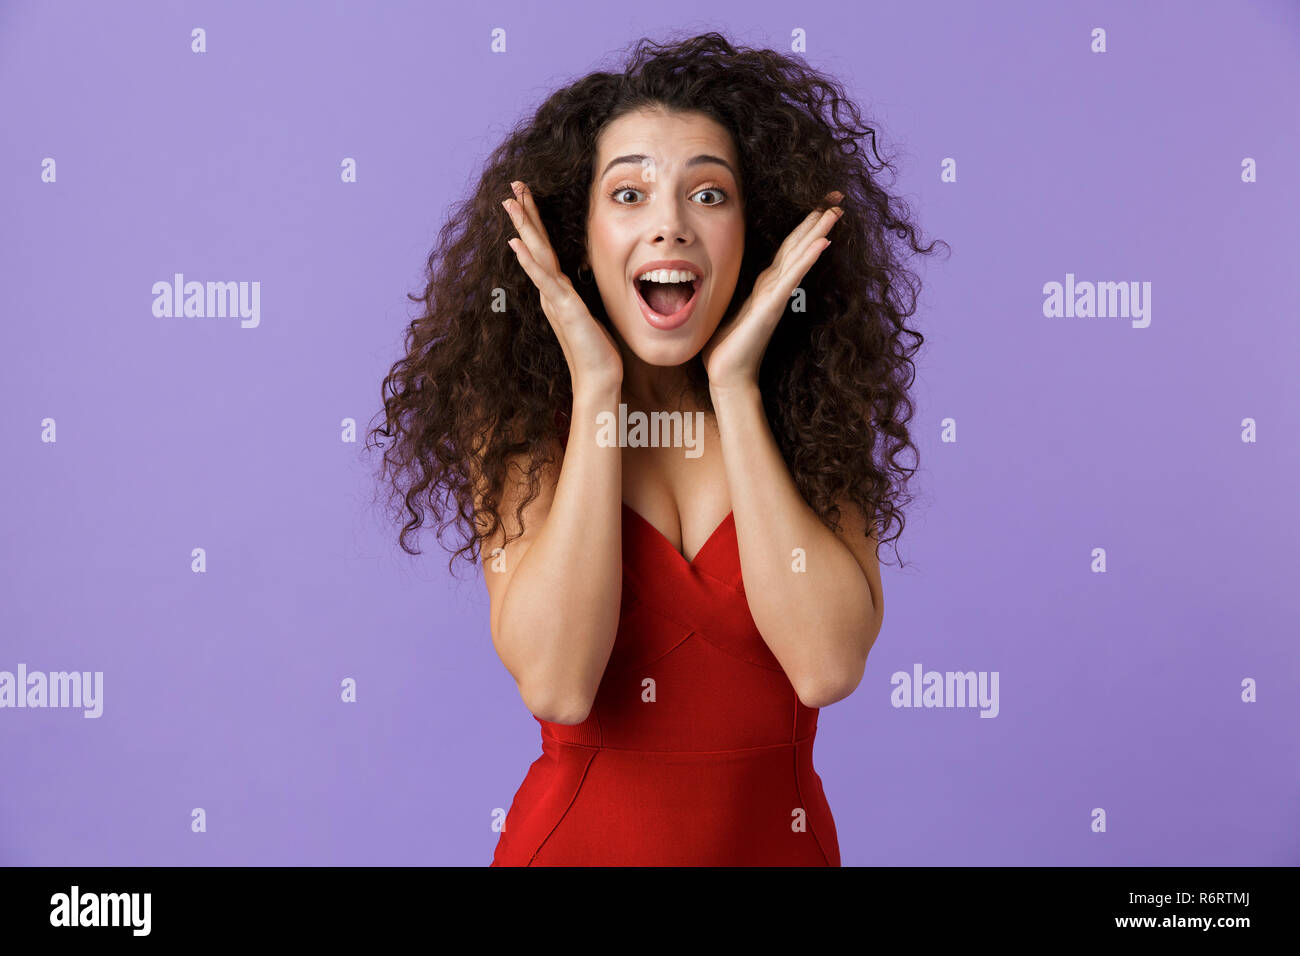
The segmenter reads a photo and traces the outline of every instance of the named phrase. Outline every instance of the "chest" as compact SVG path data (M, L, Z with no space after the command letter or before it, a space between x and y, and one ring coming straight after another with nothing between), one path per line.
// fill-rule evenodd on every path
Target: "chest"
M657 529L687 561L691 561L732 509L719 434L713 416L704 416L695 448L675 447L622 447L622 494L624 503Z

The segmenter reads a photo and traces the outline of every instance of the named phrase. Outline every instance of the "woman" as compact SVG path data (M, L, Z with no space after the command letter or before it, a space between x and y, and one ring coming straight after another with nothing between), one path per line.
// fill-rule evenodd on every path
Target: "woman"
M443 530L455 522L465 537L456 555L483 560L493 644L542 730L542 746L508 812L492 865L840 865L836 826L811 758L819 708L846 697L858 685L883 615L875 522L899 520L909 438L911 358L924 339L902 323L916 308L897 294L911 277L895 258L887 235L906 236L917 253L915 232L876 180L857 141L871 131L834 83L778 52L738 49L713 32L674 44L640 43L624 70L592 74L556 93L493 153L474 199L462 206L430 259L424 314L408 330L407 353L385 379L385 437L398 436L384 460L410 475L402 540L421 524L424 493Z

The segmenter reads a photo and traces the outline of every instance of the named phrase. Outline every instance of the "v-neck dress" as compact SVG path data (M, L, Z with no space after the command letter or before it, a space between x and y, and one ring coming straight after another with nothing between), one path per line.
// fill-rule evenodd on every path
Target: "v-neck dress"
M686 866L840 866L836 826L812 758L819 710L805 707L757 629L745 599L733 513L729 513L689 563L657 528L624 503L622 510L622 595L618 632L589 717L578 725L559 724L539 719L542 753L531 765L510 806L491 866L599 865Z

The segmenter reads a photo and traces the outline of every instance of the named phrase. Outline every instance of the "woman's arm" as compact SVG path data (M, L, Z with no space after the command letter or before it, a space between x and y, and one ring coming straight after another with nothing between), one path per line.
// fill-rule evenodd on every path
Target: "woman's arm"
M747 599L755 624L805 705L820 708L848 696L863 678L867 656L882 624L883 608L874 537L867 538L866 518L852 501L838 501L845 529L840 537L826 527L798 493L768 425L757 383L762 356L795 288L830 243L827 234L845 211L839 206L812 210L787 236L768 267L756 279L750 296L732 318L720 325L702 351L719 428ZM837 190L825 198L838 204L845 196Z
M539 496L524 513L525 533L493 558L491 552L502 543L500 535L486 549L484 567L490 599L493 643L533 715L561 724L582 723L590 711L616 637L621 604L622 564L621 447L597 445L597 415L616 411L621 397L622 361L611 334L594 319L560 267L530 188L517 180L510 185L516 197L502 202L520 235L508 242L537 290L542 309L555 334L568 364L573 398L570 433L559 476L549 480L545 501ZM502 521L510 521L517 498L503 493Z
M602 410L617 413L619 390L608 386L574 393L570 433L558 479L552 473L538 497L524 511L525 533L499 551L505 532L502 528L483 545L484 573L491 604L490 626L494 647L517 684L525 704L535 716L560 724L578 724L588 716L615 640L620 612L622 575L621 448L596 444L597 416ZM502 497L501 520L516 532L513 514L519 495L519 486L509 486Z
M867 657L883 621L883 602L874 535L868 539L862 511L850 501L841 502L843 533L839 536L826 527L802 497L788 471L766 419L757 384L711 387L733 510L746 596L754 622L806 706L824 707L849 695L861 681Z

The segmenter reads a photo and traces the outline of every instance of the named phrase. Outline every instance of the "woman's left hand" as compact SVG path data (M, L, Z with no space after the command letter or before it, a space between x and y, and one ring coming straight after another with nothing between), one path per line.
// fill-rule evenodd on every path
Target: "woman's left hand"
M830 242L826 235L844 211L836 206L821 212L814 210L790 233L777 252L771 265L756 278L751 295L730 321L721 324L700 353L712 388L756 383L763 354L795 288ZM837 191L827 195L830 202L840 202L844 195Z

